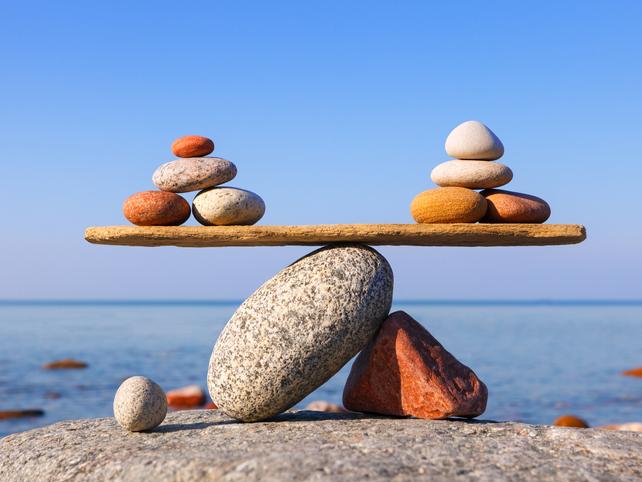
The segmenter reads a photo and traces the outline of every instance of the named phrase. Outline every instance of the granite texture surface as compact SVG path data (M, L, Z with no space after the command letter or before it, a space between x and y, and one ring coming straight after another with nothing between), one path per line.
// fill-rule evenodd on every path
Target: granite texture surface
M333 414L306 411L281 415L273 421L247 424L235 422L216 411L184 411L170 414L162 425L151 432L130 433L120 428L113 418L64 422L0 439L0 478L3 482L26 481L183 481L314 481L393 480L397 481L510 480L639 481L642 477L642 434L634 433L504 423L388 418L351 414Z
M192 157L178 159L163 164L155 171L152 177L152 181L160 190L178 193L196 191L228 182L236 176L237 172L236 166L228 160L216 157Z
M254 421L268 418L288 409L325 382L364 347L388 314L392 302L393 276L389 263L372 248L359 245L320 248L296 261L265 283L238 308L220 335L213 350L208 371L208 388L213 401L222 411L239 420Z

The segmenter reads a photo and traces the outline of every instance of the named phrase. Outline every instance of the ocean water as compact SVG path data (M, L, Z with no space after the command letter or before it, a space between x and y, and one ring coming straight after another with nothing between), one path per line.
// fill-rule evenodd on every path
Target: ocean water
M420 322L459 360L473 368L489 389L489 404L484 419L525 421L531 423L550 423L560 414L571 413L584 417L591 425L642 421L642 379L621 376L620 371L642 365L642 303L488 303L406 302L394 304L393 310L404 310ZM198 384L204 387L210 353L217 336L239 303L122 302L82 303L0 303L0 410L39 408L46 412L44 417L0 421L0 436L68 419L111 416L114 393L122 380L133 375L145 375L155 380L166 390L190 384ZM298 406L319 398L340 403L343 385L352 362ZM69 356L89 363L88 369L51 371L40 368L43 363Z

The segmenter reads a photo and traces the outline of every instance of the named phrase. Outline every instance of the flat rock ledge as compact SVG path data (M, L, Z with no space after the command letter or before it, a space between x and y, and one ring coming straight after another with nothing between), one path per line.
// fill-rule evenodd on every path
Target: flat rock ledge
M120 428L113 418L67 421L0 439L0 481L122 480L185 481L210 480L238 481L253 480L338 480L589 480L640 480L642 476L642 434L519 424L454 420L436 421L303 411L286 413L269 422L238 423L212 409L171 413L160 427L149 433L127 433Z

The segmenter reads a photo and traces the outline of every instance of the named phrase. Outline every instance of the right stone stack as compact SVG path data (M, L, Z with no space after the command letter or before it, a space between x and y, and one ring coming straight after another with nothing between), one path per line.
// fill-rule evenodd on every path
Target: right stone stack
M410 207L413 218L419 223L472 223L476 222L497 223L543 223L550 217L550 207L543 199L527 194L498 189L511 181L513 177L511 169L504 164L495 161L504 155L504 147L500 139L485 125L478 121L467 121L454 128L446 139L445 148L448 155L455 158L440 164L432 170L431 180L440 187L422 192L413 199Z

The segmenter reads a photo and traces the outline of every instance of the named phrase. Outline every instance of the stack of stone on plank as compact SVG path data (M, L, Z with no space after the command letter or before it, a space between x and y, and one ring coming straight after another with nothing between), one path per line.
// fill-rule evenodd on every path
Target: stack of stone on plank
M504 147L501 141L487 126L477 121L467 121L456 127L447 137L445 148L448 155L455 158L440 164L432 170L431 180L440 187L422 192L413 199L410 209L413 217L417 223L472 223L476 222L489 223L543 223L550 217L550 207L544 200L531 195L498 189L512 180L513 174L508 166L495 161L504 155Z
M231 161L217 157L206 157L214 151L214 141L203 136L191 135L177 139L172 145L172 152L179 158L161 165L154 173L152 179L159 191L150 190L133 194L123 203L123 213L131 223L141 226L177 226L183 224L193 213L196 220L205 226L232 225L251 225L259 221L265 212L265 204L257 194L243 189L220 185L232 180L237 175L237 168ZM177 193L184 193L194 191L201 191L194 197L191 209L189 203Z
M238 421L251 422L269 419L296 405L335 374L357 354L344 389L343 402L348 410L386 415L441 419L453 416L474 417L484 413L488 394L486 387L471 369L458 361L421 325L404 312L389 313L393 296L393 273L388 261L371 247L356 244L324 247L299 259L268 280L240 305L219 336L212 351L207 376L208 392L218 409ZM162 392L149 379L135 378L120 388L114 404L115 417L125 429L136 431L152 429L161 422L167 409Z

